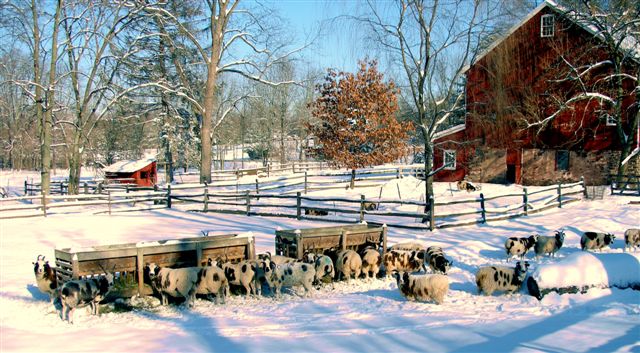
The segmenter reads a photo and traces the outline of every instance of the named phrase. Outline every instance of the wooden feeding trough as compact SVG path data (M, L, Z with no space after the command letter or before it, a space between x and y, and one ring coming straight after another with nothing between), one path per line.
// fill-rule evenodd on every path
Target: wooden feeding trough
M116 296L121 297L130 297L136 294L147 295L152 293L151 287L144 284L143 269L146 263L153 262L163 267L170 267L174 268L206 265L209 258L215 259L222 258L233 262L255 258L255 243L252 233L239 235L233 234L135 243L108 245L77 249L69 248L55 250L58 282L61 284L72 279L100 274L106 271L121 273L120 280L124 277L131 286L124 285L120 286L116 283Z
M384 253L387 247L387 229L386 225L376 226L364 224L302 229L276 230L275 249L276 254L301 259L305 251L312 251L318 253L323 253L331 248L343 250L348 249L359 251L368 246L374 245L382 248Z

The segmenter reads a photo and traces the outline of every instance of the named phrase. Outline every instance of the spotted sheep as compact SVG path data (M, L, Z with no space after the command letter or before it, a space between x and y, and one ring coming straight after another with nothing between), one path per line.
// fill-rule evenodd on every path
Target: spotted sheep
M225 304L225 298L230 292L229 284L223 269L210 260L208 266L199 268L197 285L196 290L196 294L205 295L211 300L211 295L215 295L218 304Z
M329 256L306 251L308 252L304 253L302 261L305 263L312 264L316 273L314 283L319 283L326 278L333 279L335 276L335 267L333 261Z
M478 270L476 274L476 282L479 294L491 295L495 291L504 291L508 293L512 293L519 290L526 277L529 265L528 261L522 262L518 261L515 267L495 266L483 267Z
M555 254L563 245L565 237L565 234L563 230L556 230L554 236L538 236L537 240L534 247L536 258L538 258L542 255L548 254L552 257L555 257Z
M163 268L154 263L150 263L145 265L145 272L148 272L150 281L153 288L161 295L162 305L168 305L168 295L177 298L184 298L186 306L190 308L195 305L195 296L199 285L201 268L196 267L176 268Z
M267 279L268 284L273 290L276 297L281 297L281 291L282 287L296 286L301 285L305 288L305 296L309 296L311 293L313 283L316 276L316 272L313 265L301 262L294 262L281 265L275 265L274 263L270 263L271 269L272 269L271 274Z
M257 294L257 287L255 282L256 276L256 265L253 261L246 260L236 263L226 262L221 266L230 285L242 286L245 290L247 296Z
M335 266L337 274L337 280L339 280L346 277L347 281L350 281L352 274L356 279L360 276L362 269L362 260L359 254L352 250L342 250L337 253L337 258L335 262Z
M369 275L371 274L372 278L376 278L380 270L382 259L380 252L376 249L370 247L363 250L361 254L362 264L362 268L361 272L365 275L365 279L369 279Z
M452 262L445 257L444 252L441 247L433 246L429 246L426 251L425 261L428 265L432 272L446 275L452 264Z
M394 270L393 274L396 279L397 285L402 295L409 300L422 301L434 301L438 304L442 304L449 289L449 281L447 276L439 274L419 274L421 275L409 274L408 272L400 273Z
M580 241L582 251L589 250L596 250L601 249L606 246L610 246L615 239L615 235L608 233L584 232Z
M507 262L513 257L518 257L523 260L527 252L536 245L536 244L540 235L534 234L528 237L511 237L506 240L504 245L506 250Z
M45 260L45 256L41 255L38 255L36 262L31 262L34 266L34 272L38 289L43 293L48 294L52 303L57 294L56 293L58 285L55 269L50 266L48 260Z
M98 305L107 295L113 286L114 282L114 275L108 272L107 274L86 279L80 279L68 281L63 284L60 289L60 300L62 305L61 314L61 319L73 324L74 320L73 318L75 309L79 307L90 306L92 315L99 315Z
M424 261L425 251L418 251L414 250L410 251L402 250L391 250L386 253L383 258L383 262L387 276L391 275L393 271L408 272L415 272L420 270L424 265Z
M468 192L472 192L477 190L477 188L472 182L464 180L462 180L457 182L457 186L459 191L463 191L464 190Z
M426 250L426 246L420 243L416 242L401 242L403 243L398 243L393 245L388 248L388 251L394 250L413 251L421 251Z
M636 247L640 247L640 229L627 229L624 234L625 242L625 252L628 247L629 251L633 248L634 252Z

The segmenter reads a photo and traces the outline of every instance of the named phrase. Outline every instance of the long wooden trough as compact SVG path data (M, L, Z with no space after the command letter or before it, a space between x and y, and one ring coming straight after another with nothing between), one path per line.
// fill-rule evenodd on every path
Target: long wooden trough
M275 254L301 259L305 251L310 251L318 253L323 253L331 248L341 250L350 249L358 252L368 246L374 245L382 248L384 253L387 247L387 228L385 225L379 226L364 224L350 225L303 229L276 230L275 249Z
M121 274L120 278L129 278L130 283L134 283L134 288L123 286L117 295L123 297L129 297L136 294L147 295L152 293L151 288L144 284L144 264L153 262L161 266L173 268L195 266L205 266L209 258L216 259L220 258L234 262L246 259L255 259L255 243L252 233L245 234L234 234L145 242L109 245L75 249L73 248L55 249L58 282L61 284L72 279L102 274L106 271ZM137 281L137 291L135 284Z

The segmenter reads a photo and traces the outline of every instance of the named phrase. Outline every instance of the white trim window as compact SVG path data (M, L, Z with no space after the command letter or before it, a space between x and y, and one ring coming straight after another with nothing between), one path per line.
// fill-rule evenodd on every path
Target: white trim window
M555 20L554 15L550 14L546 14L548 15L542 15L540 25L541 23L540 29L540 33L541 37L553 37L555 33Z
M443 160L444 166L445 164L444 170L456 170L456 151L454 150L444 150L443 153Z

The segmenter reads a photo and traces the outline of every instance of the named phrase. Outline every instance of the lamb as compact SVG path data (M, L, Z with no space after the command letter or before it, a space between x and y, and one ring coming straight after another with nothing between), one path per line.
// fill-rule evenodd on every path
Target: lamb
M435 246L430 246L426 251L426 257L425 261L429 266L431 270L435 273L446 275L452 264L444 255L442 248Z
M601 249L606 246L610 246L615 239L615 235L608 233L586 232L581 236L580 244L583 251L588 250L594 250Z
M387 276L390 276L393 271L412 272L419 271L424 264L425 251L419 251L391 250L384 255L383 260Z
M565 234L563 230L556 230L554 237L546 236L538 236L537 240L534 247L537 260L541 255L548 254L552 257L555 257L555 253L562 247L565 238Z
M55 269L50 266L48 261L45 261L45 257L42 255L38 255L36 262L31 262L34 266L34 271L37 285L39 290L43 293L48 294L52 303L57 294L56 292L58 285L56 273Z
M190 308L195 305L195 296L199 286L201 268L195 267L178 268L174 269L170 268L163 268L153 263L145 264L145 271L148 272L152 287L161 295L162 305L168 305L168 296L185 298L185 305Z
M524 257L531 248L535 246L536 242L538 241L539 235L535 234L528 237L520 238L516 237L512 237L508 238L505 242L505 247L507 258L507 263L512 257L519 256L521 260L524 260Z
M447 276L439 274L415 275L404 272L401 276L399 272L394 271L394 275L396 279L398 288L403 296L409 300L424 301L434 300L437 304L442 304L449 289L449 282Z
M525 261L524 263L517 261L515 268L501 266L481 267L476 274L476 282L479 294L491 295L496 290L512 293L520 289L521 286L526 277L529 265L529 263Z
M338 279L339 281L342 277L346 277L348 282L350 281L352 273L356 279L360 276L362 269L362 260L359 254L352 250L344 250L337 253L337 258L335 263Z
M220 304L225 304L225 297L229 292L229 284L224 272L221 268L214 264L213 266L208 266L200 268L198 281L195 294L206 295L210 298L210 294L215 294L217 303Z
M60 289L60 298L62 306L61 313L61 319L73 324L74 320L73 317L76 308L90 305L92 315L99 315L98 303L103 300L111 289L114 283L114 278L113 274L108 273L105 275L86 279L72 280L64 283Z
M316 273L313 266L309 264L298 262L293 263L289 263L272 267L271 275L267 279L269 285L274 291L276 297L281 297L281 288L284 286L289 286L302 285L305 290L305 296L309 296L311 294L312 286Z
M255 281L256 277L256 264L249 260L245 260L238 263L232 263L228 262L223 264L222 268L230 285L238 285L245 288L247 297L251 294L256 295L257 293L256 285Z
M376 278L380 270L381 261L382 259L379 251L373 248L368 248L363 250L361 254L362 264L362 272L365 276L365 279L369 279L369 274L371 273L373 278Z
M624 234L625 240L625 252L627 248L629 248L629 252L632 248L635 252L635 247L640 247L640 229L627 229Z

